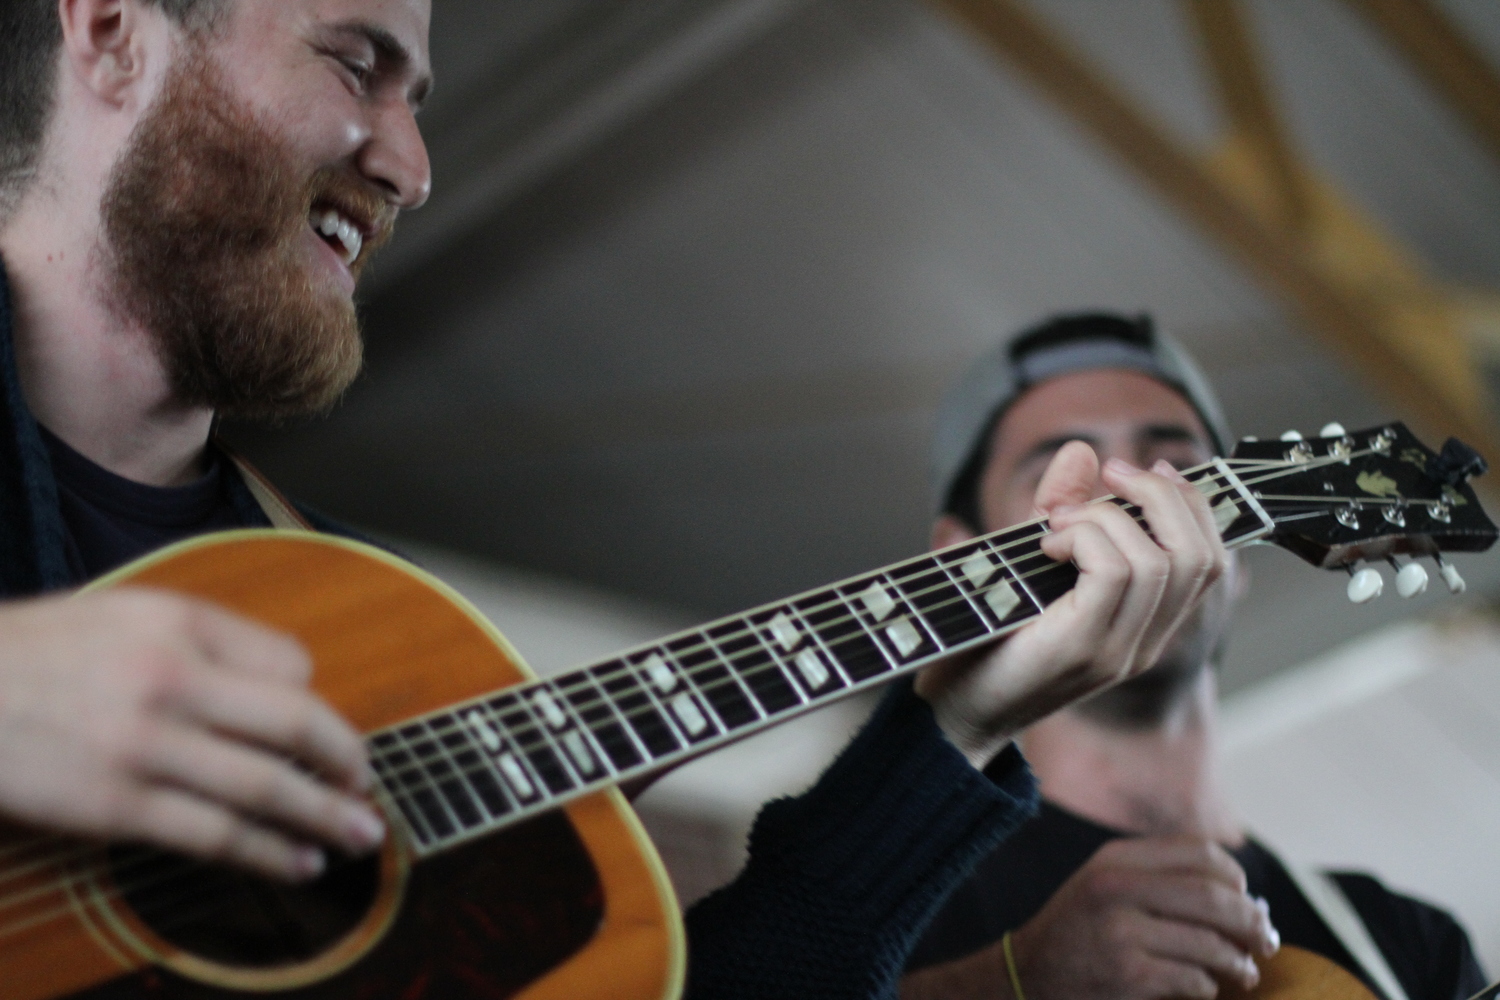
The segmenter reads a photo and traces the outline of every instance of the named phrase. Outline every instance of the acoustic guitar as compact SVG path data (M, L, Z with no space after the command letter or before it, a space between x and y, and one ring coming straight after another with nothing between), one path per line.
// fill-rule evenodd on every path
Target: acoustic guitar
M337 860L316 883L290 887L137 845L84 843L17 828L0 833L0 993L6 1000L275 997L302 1000L459 1000L481 998L653 1000L678 994L684 975L684 938L668 877L616 785L888 680L947 654L988 643L1024 625L1075 584L1077 569L1042 555L1040 519L735 615L545 680L535 679L503 637L456 593L419 569L368 546L307 532L233 531L175 545L99 581L97 586L149 585L206 598L299 638L313 655L316 689L365 733L391 835L377 857ZM1242 443L1233 455L1187 473L1207 496L1226 544L1272 541L1327 569L1352 568L1358 561L1487 549L1497 536L1467 481L1483 464L1455 442L1437 456L1397 425L1303 441Z

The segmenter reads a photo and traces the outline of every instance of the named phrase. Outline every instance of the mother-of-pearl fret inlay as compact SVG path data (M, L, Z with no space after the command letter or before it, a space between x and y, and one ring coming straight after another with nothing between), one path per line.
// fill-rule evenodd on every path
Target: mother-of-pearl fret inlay
M898 619L886 628L886 634L902 657L907 657L922 645L922 636L908 618L903 617Z
M976 552L962 562L960 568L965 577L975 589L982 587L987 583L997 568L996 564L983 552Z
M806 649L794 659L794 663L809 688L815 690L823 685L829 678L829 673L819 657L812 649Z
M662 695L671 692L676 686L678 682L677 676L668 666L660 655L652 654L641 663L650 681Z
M781 646L784 651L789 653L795 649L801 641L801 631L784 611L776 614L768 623L768 627L775 641Z
M1022 599L1009 581L1005 581L986 593L985 601L1001 622L1020 604Z
M492 753L498 753L503 747L503 742L491 723L477 710L471 710L464 715L464 720L476 734L485 748Z
M563 738L563 745L576 767L580 775L585 776L592 774L595 769L595 761L593 756L581 734L576 729L565 734Z
M876 621L881 621L888 617L895 609L896 603L885 586L877 582L872 584L858 595L868 611Z
M685 693L679 695L671 701L670 706L674 714L690 736L695 736L703 732L707 728L708 722L689 694Z
M535 787L516 758L511 753L503 753L498 758L498 763L504 776L510 784L515 794L522 799L529 799L535 795Z
M533 697L533 703L540 712L548 724L555 730L561 730L568 725L567 717L550 693L545 690L538 690Z

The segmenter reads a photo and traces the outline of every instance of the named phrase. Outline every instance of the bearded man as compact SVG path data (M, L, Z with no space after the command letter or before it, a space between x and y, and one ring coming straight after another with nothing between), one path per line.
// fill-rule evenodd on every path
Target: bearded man
M1466 1000L1485 984L1463 929L1446 912L1394 893L1366 874L1301 872L1245 833L1216 774L1217 691L1214 667L1244 578L1232 559L1228 571L1151 670L1030 726L1021 741L1040 781L1043 809L986 859L946 903L916 949L900 994L906 1000L1167 1000L1215 997L1223 984L1252 988L1269 945L1262 918L1269 916L1276 929L1270 940L1297 946L1341 965L1389 1000ZM1224 454L1231 439L1213 391L1186 354L1144 317L1086 313L1057 317L1024 331L978 360L943 408L933 466L941 512L933 528L933 547L952 545L1030 513L1035 482L1054 453L1069 442L1085 441L1101 455L1141 464L1166 461L1185 469Z
M0 817L50 831L157 845L294 881L319 874L327 846L367 852L384 837L384 822L363 796L372 779L359 735L306 687L312 665L297 644L221 610L165 594L136 591L49 598L162 545L214 529L303 522L335 533L341 528L287 502L211 436L217 415L283 420L327 410L359 370L360 344L352 295L360 272L401 211L426 200L431 173L415 115L428 89L428 0L6 0L0 11L0 591L12 600L0 610ZM1091 451L1065 448L1040 484L1036 503L1054 514L1044 552L1079 567L1079 584L1030 627L986 656L947 662L894 689L873 721L811 792L763 813L743 877L689 914L692 992L707 996L888 996L923 919L968 867L1019 821L1034 800L1034 784L1009 735L1057 706L1136 672L1223 568L1224 554L1204 499L1167 465L1148 472L1118 463L1102 473L1113 489L1142 507L1155 538L1114 505L1079 506L1080 491L1101 473Z

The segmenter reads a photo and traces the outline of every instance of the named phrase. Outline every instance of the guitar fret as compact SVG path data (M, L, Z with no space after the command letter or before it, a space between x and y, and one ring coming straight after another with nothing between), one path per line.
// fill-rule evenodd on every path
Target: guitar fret
M519 808L524 808L529 800L538 799L545 795L540 776L527 768L529 762L514 741L506 738L502 720L489 704L473 703L461 713L461 719L478 738L486 756L501 779L501 787L507 790Z
M575 671L555 679L554 683L561 688L566 685L572 689L564 691L564 695L582 730L597 748L598 755L606 769L619 773L638 765L648 758L638 748L612 700L600 689L587 671Z
M704 633L695 631L664 644L679 665L680 671L698 690L726 731L733 731L760 721L764 716L741 682L725 665L722 654Z
M660 691L665 699L666 715L687 744L701 743L726 730L721 720L717 720L693 677L679 665L674 665L665 647L658 647L651 650L638 661L637 665L644 670L656 691ZM668 680L671 686L664 686Z
M783 661L772 646L767 643L756 626L748 619L738 618L714 628L708 633L723 656L725 662L762 711L764 717L770 717L805 703L805 696L787 675Z
M428 719L427 726L435 741L441 756L430 765L429 769L437 780L438 789L444 800L464 831L471 830L485 822L486 815L462 768L452 754L449 738L465 739L462 730L457 728L451 715L445 713Z
M634 667L624 660L618 660L589 669L590 673L614 703L650 759L658 759L681 748L684 744L673 727L665 708L655 696L651 685L642 683Z
M855 683L834 654L796 606L788 604L784 609L806 638L807 646L803 648L803 653L811 652L814 658L829 672L834 683L834 690L838 690ZM803 679L809 686L810 695L818 689L807 675L817 670L812 663L802 660L800 653L793 661Z
M558 749L548 737L543 723L538 719L525 699L513 694L508 694L488 701L488 705L503 729L539 780L541 789L553 795L564 793L572 789L575 784L567 767L560 758Z
M444 839L453 835L462 825L456 813L439 792L437 785L438 778L431 768L432 759L438 755L439 749L424 723L418 722L400 728L399 733L406 742L418 767L409 773L419 774L423 780L411 782L411 796L436 837Z
M840 591L835 589L814 594L797 601L793 605L846 676L853 683L859 683L889 672L892 666L887 653L866 627L859 611L853 607Z
M895 585L940 646L951 647L987 635L992 631L986 619L939 558L928 557L903 567L890 574Z
M529 687L529 699L527 703L532 715L539 718L541 736L552 749L556 757L568 774L569 780L577 784L588 784L598 768L597 757L585 741L580 743L576 728L576 721L563 707L550 681Z
M377 750L371 754L372 765L388 795L400 810L415 840L423 846L435 841L435 836L415 804L405 790L400 775L401 771L412 758L398 734L391 730L376 735L371 742Z
M489 759L485 757L475 742L477 738L471 728L455 716L449 716L453 726L442 736L441 741L471 791L477 798L488 818L497 819L512 812L512 805L504 791L502 783Z

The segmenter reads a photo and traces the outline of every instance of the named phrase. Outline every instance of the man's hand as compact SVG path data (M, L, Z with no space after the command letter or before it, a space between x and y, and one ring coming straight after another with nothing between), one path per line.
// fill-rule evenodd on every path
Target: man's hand
M161 592L138 589L19 601L0 607L0 816L29 825L86 837L135 839L291 880L315 876L325 863L318 842L362 852L380 843L384 826L359 796L373 780L358 733L307 689L312 667L304 650L293 641L210 605Z
M1035 507L1049 518L1052 532L1041 540L1042 551L1056 561L1072 561L1081 573L1074 589L1048 607L1038 619L984 654L943 661L921 672L915 689L932 704L939 726L976 766L982 766L1022 728L1070 703L1137 674L1154 663L1188 613L1224 570L1226 555L1206 499L1171 466L1161 461L1148 473L1113 459L1100 470L1092 449L1078 441L1060 448L1039 485ZM1140 506L1152 535L1112 503L1088 503L1101 479L1111 492Z
M1011 940L1018 974L1028 1000L1210 1000L1218 995L1220 982L1231 982L1251 990L1260 979L1254 956L1269 957L1279 948L1279 937L1262 905L1246 895L1244 873L1223 848L1209 842L1187 838L1117 839L1099 850ZM961 960L917 972L903 983L902 1000L930 997L1012 1000L1012 990L999 943Z

